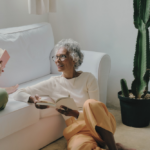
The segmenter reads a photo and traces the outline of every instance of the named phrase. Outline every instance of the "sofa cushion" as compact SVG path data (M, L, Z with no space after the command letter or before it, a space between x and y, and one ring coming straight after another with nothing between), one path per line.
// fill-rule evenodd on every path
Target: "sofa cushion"
M50 53L54 46L54 39L53 34L50 23L38 23L40 24L26 25L28 26L17 27L5 29L0 29L0 48L5 49L7 50L10 56L10 59L7 64L5 69L5 72L1 75L0 80L0 87L11 86L15 85L16 83L20 84L31 80L37 78L50 74Z
M34 105L20 102L18 101L10 100L12 101L8 101L6 108L4 110L0 111L0 139L1 139L20 130L33 124L39 121L39 110L34 107Z
M47 80L51 77L53 76L57 76L60 74L51 74L44 76L30 81L19 85L19 89L22 88L23 88L34 85L45 80ZM49 108L47 109L39 109L40 113L40 118L43 118L55 115L59 115L59 113L53 108ZM11 94L9 96L9 101L15 100L13 98L13 96L15 93ZM47 99L52 102L54 102L51 98ZM23 101L22 103L24 103Z

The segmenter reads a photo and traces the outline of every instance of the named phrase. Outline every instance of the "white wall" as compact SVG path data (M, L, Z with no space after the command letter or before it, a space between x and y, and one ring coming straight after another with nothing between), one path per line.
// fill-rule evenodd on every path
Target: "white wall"
M132 70L133 68L133 58L134 56L137 31L134 27L133 22L133 9L132 0L51 0L52 4L51 3L51 8L53 8L53 11L49 13L49 22L51 23L54 33L55 43L64 38L72 38L80 43L82 49L95 51L104 52L110 55L112 63L109 81L108 88L108 96L107 103L110 103L115 106L119 108L119 101L117 97L117 92L121 90L120 83L120 78L126 78L129 88L131 88L131 83L133 80Z
M31 24L42 22L48 22L48 14L44 15L32 15L28 14L28 0L0 0L0 29L3 28L19 26Z
M25 25L34 23L45 22L49 21L52 26L54 34L55 42L56 43L63 38L72 38L80 43L81 49L90 50L108 53L111 57L112 63L108 87L108 97L107 102L119 107L119 101L117 97L117 92L120 91L120 78L127 78L128 87L131 88L131 83L133 79L132 71L133 67L133 57L134 55L137 31L134 27L133 22L133 13L132 0L74 0L50 0L50 5L51 13L44 15L32 15L28 14L28 0L0 0L0 28L4 28Z

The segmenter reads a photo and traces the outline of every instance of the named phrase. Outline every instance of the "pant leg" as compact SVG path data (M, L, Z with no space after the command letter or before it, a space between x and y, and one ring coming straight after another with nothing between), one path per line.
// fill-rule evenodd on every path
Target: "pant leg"
M90 100L85 101L83 108L84 119L86 123L86 124L91 132L92 136L96 139L102 141L101 137L98 135L95 129L96 126L98 126L104 129L113 133L113 135L116 129L116 122L114 116L109 112L108 111L107 107L102 102L92 99L88 99Z
M99 147L98 146L96 142L92 136L88 134L80 133L78 133L72 137L71 138L68 142L67 145L67 150L104 150Z
M98 146L96 141L95 140L92 136L90 131L87 126L84 120L80 120L80 121L74 119L76 118L72 117L66 121L67 127L64 129L63 134L65 138L67 141L67 150L104 150L102 149Z
M0 111L4 109L8 101L8 95L5 89L0 88Z
M66 123L68 127L64 129L64 133L63 131L64 136L68 142L68 150L103 150L103 149L97 146L97 142L101 147L105 146L105 143L100 137L97 133L95 129L96 125L101 127L113 133L114 133L116 128L116 124L114 116L110 113L108 111L105 105L97 100L89 99L84 104L83 108L84 120L80 120L80 121L74 119L73 117L66 121ZM88 135L86 134L88 131Z

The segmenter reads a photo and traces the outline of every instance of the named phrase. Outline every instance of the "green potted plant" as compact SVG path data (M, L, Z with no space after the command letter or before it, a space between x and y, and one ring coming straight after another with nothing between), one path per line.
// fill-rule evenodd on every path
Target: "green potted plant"
M150 99L146 98L149 97L148 86L149 81L150 77L150 48L149 35L149 31L148 29L150 25L150 0L134 0L134 5L133 3L134 9L134 24L136 29L138 29L138 33L137 37L136 48L134 59L134 63L133 74L135 79L132 83L131 88L129 91L125 79L121 79L120 84L121 82L121 87L122 91L118 92L118 97L120 101L122 120L123 123L129 126L138 127L144 127L149 125L150 119Z

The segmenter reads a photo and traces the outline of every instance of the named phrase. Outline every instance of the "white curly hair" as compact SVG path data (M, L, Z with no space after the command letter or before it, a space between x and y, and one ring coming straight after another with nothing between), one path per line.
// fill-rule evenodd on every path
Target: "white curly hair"
M71 39L63 39L57 43L54 48L55 52L55 55L60 48L65 48L69 53L69 54L72 58L75 63L75 69L79 69L77 68L82 64L84 56L80 49L79 43Z

